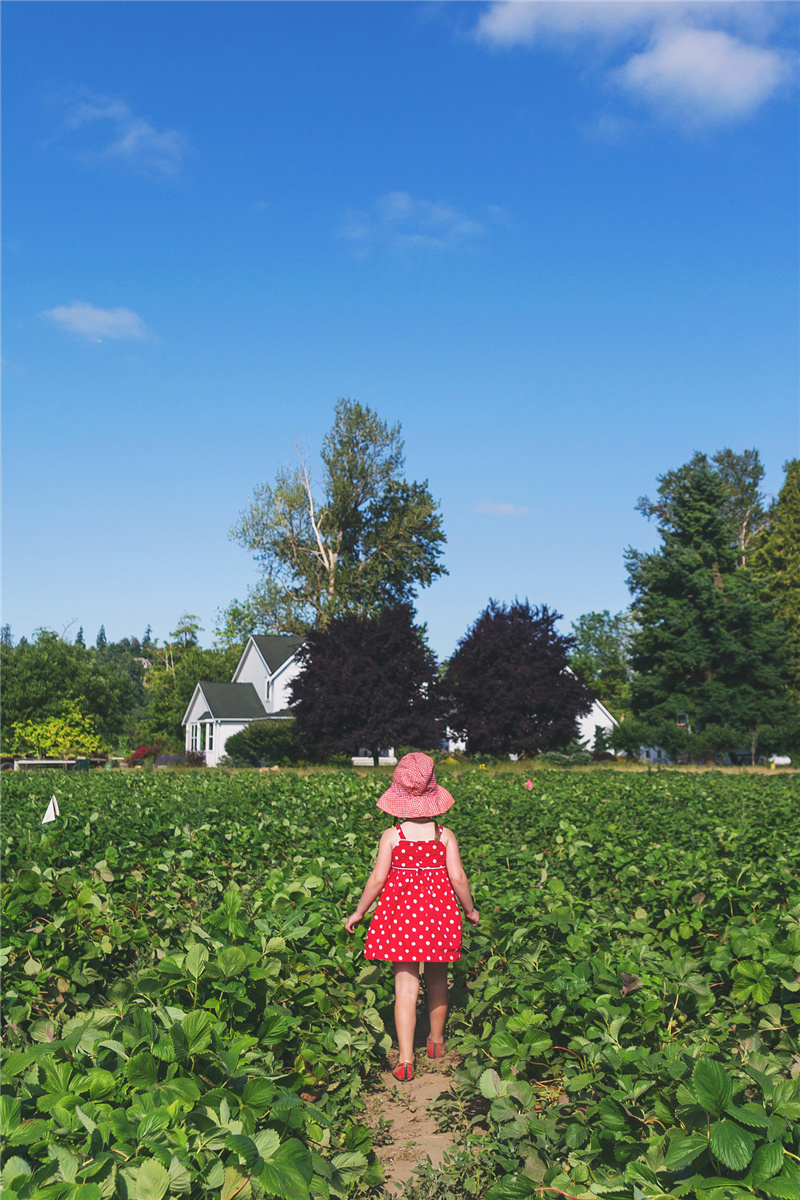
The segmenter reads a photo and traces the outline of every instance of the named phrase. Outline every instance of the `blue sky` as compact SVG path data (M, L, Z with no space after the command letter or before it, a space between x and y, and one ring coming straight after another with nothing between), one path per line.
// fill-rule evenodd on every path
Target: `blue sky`
M151 628L163 640L184 611L198 614L209 645L218 611L256 580L255 564L227 535L254 487L293 461L298 438L314 462L338 396L352 397L403 427L408 478L427 481L443 512L449 575L419 595L418 611L438 655L446 657L489 599L525 597L564 613L564 630L584 612L627 606L623 549L654 545L654 530L633 510L637 499L696 450L759 448L770 492L780 489L783 461L800 453L798 397L798 4L558 1L548 3L262 2L4 2L3 7L4 221L4 619L17 639L41 625L94 639L101 622L112 640Z

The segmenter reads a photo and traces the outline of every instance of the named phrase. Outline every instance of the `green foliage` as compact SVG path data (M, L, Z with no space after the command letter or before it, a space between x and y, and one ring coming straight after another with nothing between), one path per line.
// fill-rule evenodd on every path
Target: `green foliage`
M51 630L38 630L33 642L22 641L15 647L5 642L0 646L3 680L2 701L3 748L5 752L14 724L39 723L62 716L64 702L76 701L82 712L93 719L101 741L110 747L116 744L123 731L134 700L131 679L112 664L103 660L99 653L80 644L69 644Z
M790 664L792 694L800 705L800 458L785 463L786 477L777 501L771 511L769 525L758 542L756 551L751 560L753 573L759 581L761 592L774 606L774 610L783 622L786 633L785 651Z
M225 648L202 649L179 627L172 636L177 640L162 647L152 647L150 659L153 667L146 673L145 681L148 703L146 711L138 729L138 735L143 740L151 741L159 737L165 739L172 749L182 749L185 737L182 720L197 683L202 680L213 682L229 682L241 655L242 646L233 644Z
M288 765L295 763L303 757L303 751L296 734L295 723L291 718L278 720L256 721L228 739L225 745L225 752L235 766L253 766Z
M780 726L793 716L784 689L786 669L785 632L759 594L751 571L736 566L739 550L725 505L726 493L720 476L702 462L683 469L673 488L668 510L659 527L663 547L648 555L629 550L627 555L637 628L632 647L632 706L635 714L656 729L686 712L692 732L711 726L730 728L739 744L756 746L762 726Z
M608 610L583 615L571 626L575 644L569 656L570 665L581 677L593 693L618 717L630 708L630 681L632 672L630 664L630 645L634 630L633 618L625 611L612 616Z
M89 756L103 753L103 748L92 718L84 713L76 700L63 701L60 714L37 721L29 720L12 724L9 752L20 756L32 753L39 757L65 758L77 755Z
M305 459L294 471L280 470L274 485L260 485L230 535L241 545L253 552L265 575L244 602L234 601L222 616L221 638L240 640L258 632L306 633L311 627L324 628L333 617L342 614L374 615L384 608L411 601L418 589L446 572L439 562L445 540L437 505L426 484L409 483L402 478L404 461L400 425L389 427L372 409L342 398L336 404L333 427L325 437L322 450L322 495L315 495Z
M374 808L386 781L343 773L309 777L129 772L80 777L13 777L5 787L2 859L4 1005L2 1185L18 1196L229 1195L320 1197L377 1194L381 1181L361 1106L391 1039L392 970L362 959L363 932L348 940L341 923L362 890L384 819ZM482 916L452 974L449 1040L464 1056L455 1091L436 1102L441 1121L455 1130L461 1145L442 1169L423 1168L414 1196L505 1200L537 1193L630 1200L668 1196L715 1200L799 1196L800 900L795 849L800 839L795 777L536 771L529 789L520 775L473 771L451 780L440 767L441 782L457 795L451 816ZM54 786L62 814L55 827L38 824Z

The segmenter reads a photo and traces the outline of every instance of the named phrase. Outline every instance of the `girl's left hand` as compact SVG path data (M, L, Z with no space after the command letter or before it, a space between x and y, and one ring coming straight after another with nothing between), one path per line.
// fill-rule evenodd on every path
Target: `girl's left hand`
M351 934L356 926L361 923L363 919L362 915L357 912L353 912L346 920L345 927L348 934Z

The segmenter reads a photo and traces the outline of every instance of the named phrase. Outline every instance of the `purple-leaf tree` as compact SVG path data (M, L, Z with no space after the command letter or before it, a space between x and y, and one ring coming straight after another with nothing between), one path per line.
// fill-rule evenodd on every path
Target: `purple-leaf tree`
M310 632L298 655L302 670L292 684L291 699L298 734L308 749L321 758L335 753L356 754L361 747L368 748L376 764L380 752L391 746L406 745L428 748L438 744L442 727L437 715L437 669L435 657L425 642L423 629L414 626L412 606L403 603L371 617L350 614L332 619L326 628Z
M569 669L568 656L574 645L574 638L558 634L555 627L559 613L518 601L508 606L491 601L459 643L446 672L452 707L450 728L467 737L469 753L529 755L565 746L576 736L576 718L589 712L593 701L590 691Z

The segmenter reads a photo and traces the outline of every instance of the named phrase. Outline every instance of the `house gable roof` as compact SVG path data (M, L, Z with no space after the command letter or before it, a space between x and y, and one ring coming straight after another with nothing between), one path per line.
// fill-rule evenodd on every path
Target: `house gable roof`
M304 638L298 635L253 635L251 639L254 643L272 675L295 654L304 641Z
M265 717L265 710L256 690L252 683L231 683L202 681L197 685L205 699L211 716L217 719L250 720Z

